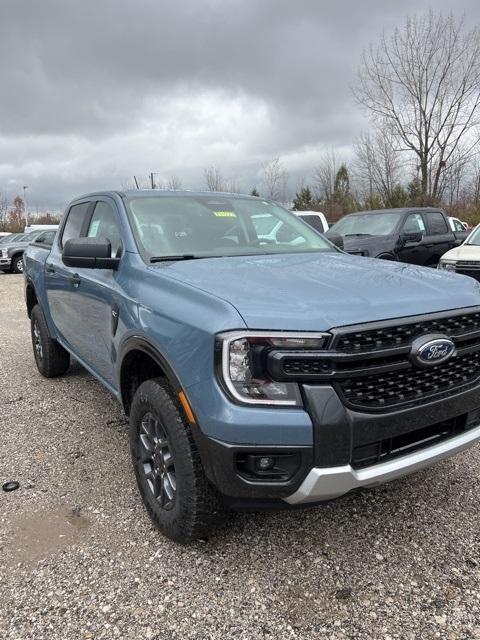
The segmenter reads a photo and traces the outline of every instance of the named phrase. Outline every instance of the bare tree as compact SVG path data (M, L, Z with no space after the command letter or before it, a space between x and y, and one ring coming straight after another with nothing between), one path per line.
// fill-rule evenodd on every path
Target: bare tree
M319 198L326 202L332 202L335 189L335 181L340 164L333 147L324 151L319 163L314 168L314 173L313 178L316 184L316 188Z
M179 176L175 175L173 175L168 178L166 185L167 190L180 190L183 188L183 184L182 180Z
M262 183L265 197L272 200L282 202L286 202L287 196L288 173L283 164L280 157L276 157L262 165L263 175Z
M389 130L373 134L363 133L354 141L354 150L355 156L354 167L355 175L362 183L370 201L378 194L385 206L389 206L393 199L394 190L401 180L402 159L395 146L395 140Z
M225 180L221 171L218 167L212 165L212 166L204 170L204 175L206 186L208 191L216 191L220 192L228 190L227 189Z
M8 199L4 193L0 192L0 230L5 232L8 222Z
M400 148L417 156L423 199L434 201L439 197L442 177L461 142L469 139L471 131L479 122L480 90L480 30L476 27L468 30L463 19L457 19L452 14L445 16L430 11L426 15L409 17L403 28L396 28L390 38L383 34L377 47L372 46L364 52L354 91L356 98L367 110L378 128L390 127Z
M239 182L236 178L230 178L226 183L226 190L230 193L241 193L241 190Z

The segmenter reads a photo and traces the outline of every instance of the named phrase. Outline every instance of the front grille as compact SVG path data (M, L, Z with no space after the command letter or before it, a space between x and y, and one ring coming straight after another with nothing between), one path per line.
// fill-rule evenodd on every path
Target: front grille
M367 325L362 330L354 331L339 335L334 345L335 350L345 352L363 352L373 350L378 350L410 344L416 337L427 334L440 334L450 336L456 336L475 331L480 329L480 312L465 314L455 315L433 319L423 319L417 322L413 321L398 324L394 323L369 330Z
M353 468L359 469L394 459L434 445L442 441L460 434L476 425L472 422L467 422L467 414L396 436L377 441L359 445L353 448L351 464Z
M395 408L418 405L429 401L434 398L448 397L480 383L480 307L473 307L469 310L459 310L333 329L330 343L326 350L317 352L272 350L267 359L268 370L273 380L312 383L332 384L345 406L365 412L388 411ZM419 336L448 336L455 343L456 351L447 361L422 368L411 355L412 344Z
M418 369L412 366L410 369L388 373L344 380L338 383L339 393L346 403L359 408L385 408L414 401L427 401L430 397L476 383L480 376L480 352L455 357L451 360L428 369Z

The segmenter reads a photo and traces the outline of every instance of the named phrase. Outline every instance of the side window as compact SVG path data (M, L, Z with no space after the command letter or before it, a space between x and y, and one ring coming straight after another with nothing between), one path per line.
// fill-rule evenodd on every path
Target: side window
M445 234L449 232L445 218L442 213L438 212L426 212L427 220L431 235L438 235Z
M111 242L112 256L116 256L121 246L121 236L117 216L111 205L100 200L96 205L88 229L87 236L91 237L107 239Z
M460 221L456 220L453 220L453 223L455 231L465 231L464 227L463 226Z
M403 233L425 233L425 225L421 214L415 213L417 214L409 214L406 219L404 223L403 229Z
M67 219L63 231L61 241L61 246L63 247L67 240L78 238L81 236L81 233L90 204L89 202L71 206L67 215Z

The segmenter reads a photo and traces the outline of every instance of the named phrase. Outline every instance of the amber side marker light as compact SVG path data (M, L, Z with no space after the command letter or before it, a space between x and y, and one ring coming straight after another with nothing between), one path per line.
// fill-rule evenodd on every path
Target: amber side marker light
M193 412L186 396L184 392L180 391L178 395L180 401L187 417L187 418L191 424L196 424L196 420Z

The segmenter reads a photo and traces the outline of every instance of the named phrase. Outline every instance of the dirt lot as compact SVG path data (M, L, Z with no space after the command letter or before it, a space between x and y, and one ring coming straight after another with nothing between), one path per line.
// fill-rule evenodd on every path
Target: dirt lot
M24 312L22 276L0 275L0 481L19 480L20 490L0 495L0 638L38 640L119 638L169 640L219 638L348 638L379 639L480 638L480 480L479 447L417 475L310 511L237 515L216 537L183 548L167 540L153 529L138 497L130 466L125 417L114 399L86 372L74 364L65 378L47 381L36 372L31 351L28 320Z

